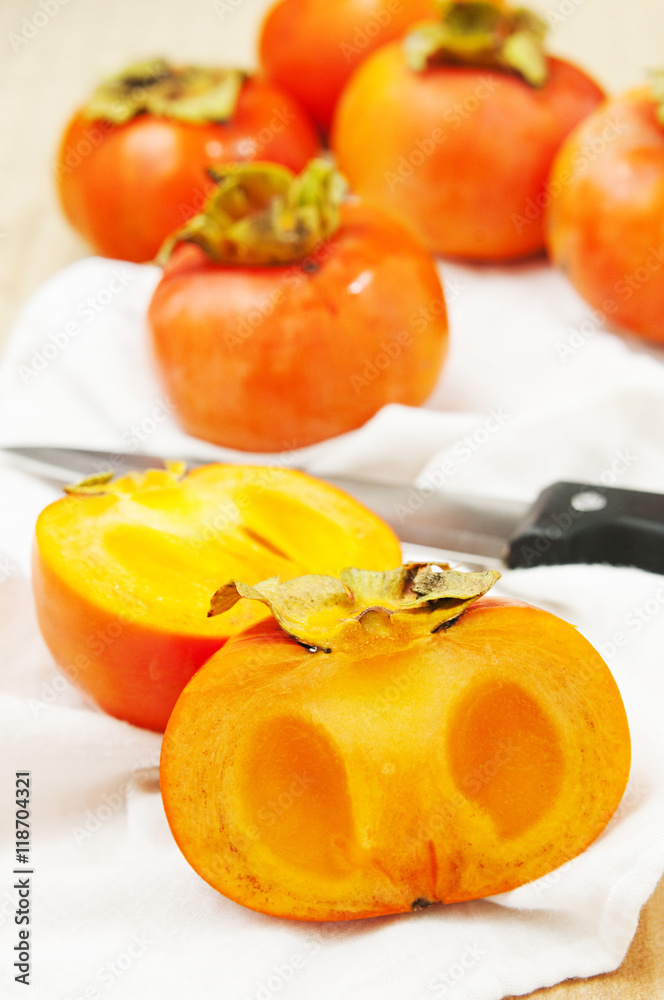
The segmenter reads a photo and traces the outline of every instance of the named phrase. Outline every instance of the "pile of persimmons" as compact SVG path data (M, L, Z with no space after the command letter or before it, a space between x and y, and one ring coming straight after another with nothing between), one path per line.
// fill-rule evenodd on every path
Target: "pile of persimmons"
M104 710L136 725L163 731L162 794L174 837L194 869L227 896L262 912L301 919L349 919L486 896L537 878L584 850L603 830L620 802L629 774L630 740L622 699L606 664L572 626L537 608L485 596L498 574L461 572L445 564L405 564L393 532L360 504L326 483L281 467L211 465L188 473L179 468L84 481L41 514L37 527L34 584L40 626L58 664ZM282 452L357 429L387 403L421 405L431 393L445 361L449 326L435 254L468 261L511 262L546 250L595 309L648 338L664 342L664 84L660 79L613 102L583 70L546 52L544 22L532 12L494 0L283 0L269 10L260 34L260 72L145 61L101 83L65 129L57 169L60 203L73 226L102 255L164 266L147 314L155 362L183 429L200 439L246 452Z

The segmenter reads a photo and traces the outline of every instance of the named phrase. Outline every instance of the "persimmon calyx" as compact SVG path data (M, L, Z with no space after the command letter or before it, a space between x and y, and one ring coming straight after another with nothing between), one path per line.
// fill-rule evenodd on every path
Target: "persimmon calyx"
M137 492L141 490L156 487L162 488L176 485L182 478L187 470L185 462L165 461L163 469L151 469L144 471L132 471L116 479L112 470L90 476L75 484L64 485L63 489L66 494L76 496L98 496L112 494L118 495Z
M208 173L219 184L202 212L195 216L166 240L157 257L157 263L165 264L177 243L187 242L197 244L212 261L226 265L263 266L294 263L309 255L323 240L333 235L340 223L339 207L347 192L347 184L331 163L323 159L313 159L297 177L288 167L273 163L261 162L212 168Z
M81 112L87 120L105 120L120 126L140 114L148 113L196 124L228 121L233 117L240 91L247 76L245 72L234 69L187 66L175 68L163 59L159 58L134 64L101 82Z
M532 86L540 88L546 81L548 72L544 41L548 27L538 15L525 8L509 6L488 0L443 0L439 4L441 20L422 23L406 36L404 43L406 59L411 69L420 72L439 65L454 65L498 70L516 73Z
M488 591L501 576L497 571L467 572L452 569L448 564L410 563L385 572L348 568L338 578L329 576L303 576L282 583L275 577L252 586L231 580L218 589L212 598L208 617L220 614L234 606L242 597L265 603L283 630L301 644L317 649L329 649L364 636L388 635L403 630L410 636L424 635L435 631L459 616L464 609Z

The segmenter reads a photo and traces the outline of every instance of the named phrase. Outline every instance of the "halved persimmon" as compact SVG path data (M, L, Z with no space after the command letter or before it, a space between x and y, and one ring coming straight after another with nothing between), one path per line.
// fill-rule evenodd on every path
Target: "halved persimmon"
M145 728L162 731L180 691L202 663L232 636L266 615L262 608L249 604L216 618L207 618L208 599L221 578L237 574L254 581L277 574L284 580L311 570L333 572L355 562L382 569L400 563L400 544L390 529L375 515L340 490L297 471L283 468L212 465L193 470L181 479L177 471L157 470L129 475L112 482L94 481L82 484L44 510L37 521L33 579L38 619L44 637L59 666L106 712Z
M304 920L342 920L408 911L437 902L459 902L509 890L544 875L585 850L603 830L620 802L630 771L630 736L620 692L605 662L573 626L547 612L517 602L483 597L499 573L462 573L445 566L409 565L382 574L349 570L338 579L307 577L279 584L272 579L250 588L231 581L214 595L211 611L224 611L242 596L267 603L277 620L259 622L218 651L185 688L171 716L162 747L161 784L167 818L177 842L190 864L209 884L241 904L269 914Z

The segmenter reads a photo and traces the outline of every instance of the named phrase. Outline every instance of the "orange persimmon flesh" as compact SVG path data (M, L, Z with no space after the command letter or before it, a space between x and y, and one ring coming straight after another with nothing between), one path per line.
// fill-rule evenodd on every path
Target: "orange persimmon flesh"
M71 494L45 508L37 521L33 579L39 625L57 664L108 713L146 728L162 731L179 693L199 666L230 637L266 615L265 608L247 602L214 619L206 618L210 595L221 578L238 575L253 582L275 574L285 580L312 570L335 573L354 561L375 569L398 565L401 558L397 537L378 517L340 490L297 471L281 468L211 465L190 471L182 480L162 469L124 477L101 489L97 495Z
M161 784L167 818L181 851L204 880L235 901L265 913L302 920L342 920L402 912L438 901L449 903L494 895L538 878L585 850L604 828L620 802L630 771L630 737L622 699L607 665L573 626L544 611L515 602L481 598L433 634L372 613L333 649L309 651L269 619L258 623L217 652L185 689L171 716L162 748ZM427 611L417 610L418 627L424 625Z

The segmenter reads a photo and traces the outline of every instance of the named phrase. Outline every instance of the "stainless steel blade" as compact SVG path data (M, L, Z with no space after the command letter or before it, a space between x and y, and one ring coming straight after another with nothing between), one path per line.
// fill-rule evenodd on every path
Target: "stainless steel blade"
M403 541L453 552L461 556L478 555L486 559L500 560L504 556L507 543L528 510L528 505L522 502L443 493L428 487L421 489L334 476L321 478L346 491L385 520ZM131 470L161 467L167 459L151 455L56 447L3 447L4 452L23 468L37 475L62 483L74 481L78 478L113 470L118 476ZM206 460L178 457L191 467L207 464Z

